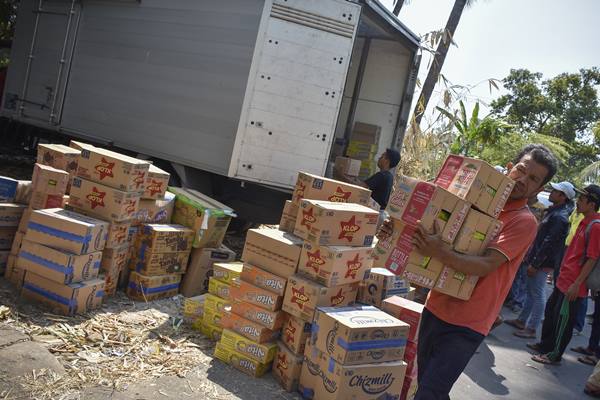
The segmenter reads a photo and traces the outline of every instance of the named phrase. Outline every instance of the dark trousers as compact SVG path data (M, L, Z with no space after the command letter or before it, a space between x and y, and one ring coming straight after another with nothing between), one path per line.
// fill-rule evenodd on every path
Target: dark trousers
M555 288L548 300L546 305L540 345L542 355L546 353L552 361L560 361L565 350L571 340L578 310L584 298L578 298L571 302L567 301L565 295L556 288Z
M600 296L596 293L593 298L594 298L594 309L592 325L591 333L589 338L588 347L595 352L596 357L600 357Z
M446 323L435 316L425 308L421 320L418 341L417 363L418 367L418 389L414 400L442 400L449 399L449 393L452 387L485 337L485 336L470 329Z

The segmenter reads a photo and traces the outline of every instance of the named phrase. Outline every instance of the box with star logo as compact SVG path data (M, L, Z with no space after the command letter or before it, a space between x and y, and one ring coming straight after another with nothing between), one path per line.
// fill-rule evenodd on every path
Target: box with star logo
M373 242L377 228L379 213L367 207L357 204L341 203L304 199L301 203L295 227L294 234L303 239L318 245L370 246Z
M144 192L142 196L143 199L160 199L164 197L167 190L168 184L170 177L169 173L151 164L149 168L145 183L145 188Z
M372 246L359 247L339 246L318 246L305 241L300 258L298 272L311 278L322 285L329 287L358 282L363 280L365 273L371 268L373 261Z
M137 214L141 192L126 192L92 181L77 177L73 179L71 189L69 201L69 205L73 207L87 212L96 217L110 221L123 221L133 219Z
M54 168L66 171L72 177L76 175L78 164L78 160L82 151L60 144L38 144L37 149L37 163L50 166Z
M285 312L281 336L281 340L294 354L299 355L304 354L306 342L310 335L312 324Z
M292 199L292 203L299 206L303 199L310 199L327 201L345 203L353 203L367 205L370 203L371 190L363 187L319 176L303 172L299 172Z
M274 377L286 391L291 392L297 391L303 360L304 358L302 354L298 355L291 351L285 344L278 340L277 345L277 352L273 364L272 373Z

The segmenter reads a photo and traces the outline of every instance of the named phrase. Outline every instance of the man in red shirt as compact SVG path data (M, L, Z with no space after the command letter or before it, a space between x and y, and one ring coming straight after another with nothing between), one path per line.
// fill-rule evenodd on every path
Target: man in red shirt
M596 223L591 226L587 240L588 244L586 253L586 230L592 221L600 219L598 211L600 207L600 186L590 185L582 190L576 190L579 194L577 201L577 212L583 214L584 218L580 223L563 259L555 289L549 298L546 306L541 339L539 343L526 345L540 354L532 356L532 360L546 364L555 364L559 363L566 348L572 337L577 311L588 292L586 280L600 254L600 224Z

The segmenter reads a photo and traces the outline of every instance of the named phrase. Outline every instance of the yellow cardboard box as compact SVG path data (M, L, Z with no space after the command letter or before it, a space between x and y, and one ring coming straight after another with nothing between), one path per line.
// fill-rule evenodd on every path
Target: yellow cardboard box
M224 362L230 365L244 373L253 377L260 377L270 370L271 364L263 364L241 354L228 348L220 343L216 344L214 356Z
M222 313L231 309L231 301L229 300L223 299L215 295L211 294L207 294L205 298L205 311L211 311L215 312Z
M218 262L213 264L213 278L222 282L229 284L240 277L243 268L243 264L239 262L235 262L225 263Z
M232 287L231 285L218 280L212 276L209 280L209 287L208 292L223 299L228 300L232 300Z
M224 329L221 337L220 344L231 350L233 350L260 363L265 364L270 363L275 357L277 350L277 343L256 343L228 329Z

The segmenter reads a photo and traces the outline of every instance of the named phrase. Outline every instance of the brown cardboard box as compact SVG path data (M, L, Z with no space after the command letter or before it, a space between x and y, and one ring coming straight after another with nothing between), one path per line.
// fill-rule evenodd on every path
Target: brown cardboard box
M25 270L18 268L16 260L18 259L14 256L10 254L7 264L7 268L5 274L5 279L15 286L16 289L21 290L23 283L25 274Z
M253 341L260 343L265 343L277 340L280 332L271 330L258 323L248 320L236 314L228 312L224 312L222 321L224 328L232 330Z
M310 336L312 324L287 313L282 331L282 342L294 353L298 355L304 354L306 343Z
M267 310L274 311L280 310L283 298L283 296L262 288L257 287L245 281L240 281L237 289L233 290L235 298L240 300L263 308Z
M100 279L93 279L88 281L66 285L51 280L27 270L25 274L21 295L24 298L40 302L46 304L51 307L52 311L66 315L71 315L84 313L100 307L104 296L104 282Z
M464 199L483 212L495 218L500 214L514 186L514 181L484 161L466 157L454 155L449 155L440 170L436 179L435 184L446 189Z
M0 203L0 227L6 228L7 227L18 227L19 223L26 208L26 206L24 205L13 203Z
M271 330L275 331L281 328L285 322L286 314L282 311L271 311L242 301L238 299L233 299L231 306L231 312L244 317L244 318L262 325Z
M5 274L7 267L8 263L8 259L10 255L10 250L1 250L0 253L0 275Z
M413 400L416 394L418 387L417 375L415 374L411 375L407 373L405 377L401 394L399 400Z
M81 155L79 159L78 166L77 175L82 178L114 188L126 192L143 192L145 188L145 181L149 169L150 163L97 147L86 147L81 150Z
M277 348L278 350L274 360L272 372L273 376L287 392L294 392L298 390L298 384L302 367L303 359L304 359L303 355L298 355L294 353L289 349L281 341L277 341Z
M381 131L381 127L376 125L366 123L357 121L354 125L353 129L351 133L351 141L362 142L372 144L378 144L379 142Z
M12 227L1 227L0 230L0 250L10 250L14 241L17 230L16 228Z
M199 317L202 317L204 311L205 295L201 295L193 297L187 298L184 299L183 312L184 318L192 321Z
M66 284L75 283L97 278L100 268L102 256L102 252L96 252L83 255L77 255L69 253L65 251L58 250L36 243L24 239L22 243L17 262L18 267L59 283Z
M107 222L99 220L66 210L60 209L48 209L46 210L38 210L31 213L26 234L25 239L51 247L71 252L75 254L84 254L97 251L102 251L105 245L108 226Z
M328 288L308 279L296 275L289 278L283 302L283 310L305 321L309 322L313 320L313 316L317 307L337 306L338 307L345 306L355 301L358 289L358 283L344 285Z
M365 304L372 305L381 308L383 300L394 295L407 296L411 289L408 281L386 269L382 268L373 268L367 272L359 290L358 298L358 302Z
M33 210L31 207L26 207L28 208L25 208L19 221L18 227L18 231L24 233L27 231L28 224Z
M243 268L243 264L239 262L223 263L217 263L213 264L213 277L216 279L228 284L231 284L232 282L240 277Z
M365 206L354 204L328 202L304 199L301 203L294 233L302 239L321 245L372 246L377 227L379 213Z
M302 199L308 199L337 202L350 203L355 203L365 205L369 204L371 194L370 190L362 187L318 176L303 172L299 172L293 195L292 202L298 206L300 205Z
M29 205L32 209L36 210L40 209L57 208L63 208L64 200L64 196L61 194L51 194L43 192L37 191L33 191L31 197Z
M19 181L5 176L0 176L0 202L14 202L16 197Z
M284 295L287 283L287 279L271 273L255 266L246 263L244 264L240 278L244 281L249 283L255 286L266 290L281 296Z
M287 200L284 207L280 221L279 225L279 229L285 232L292 233L294 229L297 215L298 211L298 206L289 200Z
M189 251L162 253L155 253L140 251L135 254L135 258L132 258L130 264L130 269L148 276L156 275L177 274L182 274L186 272L190 253Z
M424 227L431 231L435 222L440 230L443 241L452 244L470 209L471 204L452 193L431 183L404 176L398 176L396 180L395 189L390 197L386 211L394 218L401 221L410 226L416 226L417 221L421 221Z
M133 222L136 225L143 223L168 224L172 222L171 221L175 203L175 195L170 192L166 192L163 198L157 199L141 199L139 203L137 214Z
M20 232L17 231L15 234L10 252L12 254L16 256L19 252L24 237L24 233Z
M373 261L373 247L363 247L335 246L318 246L305 241L300 259L298 271L299 273L310 277L316 281L328 287L336 286L362 281L365 275L365 272L371 268Z
M340 173L349 176L357 177L359 175L362 161L360 160L354 159L347 157L337 156L335 162L334 169Z
M129 282L126 293L131 299L142 301L147 301L174 296L179 292L179 284L181 280L181 274L173 274L157 276L145 276L134 271L133 270L130 274Z
M231 300L223 299L215 295L211 294L207 294L205 298L205 312L211 311L219 313L224 313L222 312L230 311L231 307Z
M144 194L143 193L142 198L147 199L160 199L164 197L167 189L169 180L170 178L170 174L157 167L153 165L150 165L146 178Z
M32 192L39 192L49 194L60 195L62 197L66 192L67 186L69 182L69 174L63 170L54 168L50 166L38 164L34 165L32 180Z
M437 280L433 289L433 290L464 300L469 300L478 281L478 277L473 275L469 275L456 271L449 267L444 267Z
M127 244L119 248L115 248L105 249L102 256L101 269L105 283L105 296L111 296L115 294L119 284L119 279L123 271L127 269L127 262L129 254L129 246Z
M31 199L32 193L32 182L27 180L18 180L17 190L14 201L16 203L25 205L29 205Z
M277 343L269 343L261 344L253 342L231 330L224 329L221 337L220 344L258 362L265 364L270 363L274 359L277 352Z
M80 141L70 140L69 145L69 147L80 151L84 149L85 148L93 148L94 146L90 144L86 143Z
M377 362L396 361L403 359L409 328L408 324L372 306L355 306L341 308L321 307L315 313L310 344L341 364L346 365L353 365Z
M190 252L192 247L193 230L180 225L168 224L143 224L138 234L136 241L136 245L139 250L149 253L186 252Z
M140 196L140 192L126 192L98 183L77 177L73 179L71 189L69 201L69 205L76 208L81 209L98 217L111 221L123 221L133 219L137 213Z
M60 144L38 144L37 149L37 163L50 166L54 168L66 171L69 175L73 176L77 173L78 160L82 151Z
M232 294L233 289L237 286L237 282L232 285L222 282L218 280L213 277L209 278L209 290L208 288L209 293L217 296L223 299L231 301L233 299Z
M252 229L248 230L245 244L242 256L242 260L249 264L257 266L264 270L282 277L288 278L296 272L302 244L302 240L292 234L274 229L265 228L261 229Z
M341 365L314 347L309 347L306 353L300 379L301 395L318 400L339 400L396 399L402 390L407 364L403 361L395 361L380 363L353 365Z
M216 346L214 356L227 364L228 364L248 375L254 377L260 377L270 370L271 364L262 364L238 352L228 348L219 342Z
M204 293L208 290L208 281L213 272L213 264L216 262L232 262L235 258L235 253L223 245L217 249L208 248L204 249L192 249L190 260L187 271L183 278L181 286L181 292L184 296L189 297L195 296Z
M416 342L418 341L419 329L421 317L424 307L422 304L402 298L398 296L393 296L383 301L382 310L400 320L410 325L408 336L408 340Z
M172 218L173 222L186 226L194 230L195 235L193 247L200 248L206 247L216 248L221 245L231 219L236 216L233 210L225 205L199 192L189 189L177 188L169 187L169 191L176 195L175 208Z
M129 230L131 226L132 222L131 220L126 220L124 221L113 221L109 222L106 245L104 246L107 248L117 248L121 247L126 244L130 244L129 235ZM95 215L88 211L79 209L71 206L67 206L67 209L87 216L94 217Z
M407 367L406 376L411 376L417 374L417 350L418 346L417 343L410 340L408 340L407 343L404 357L404 361L407 363Z

